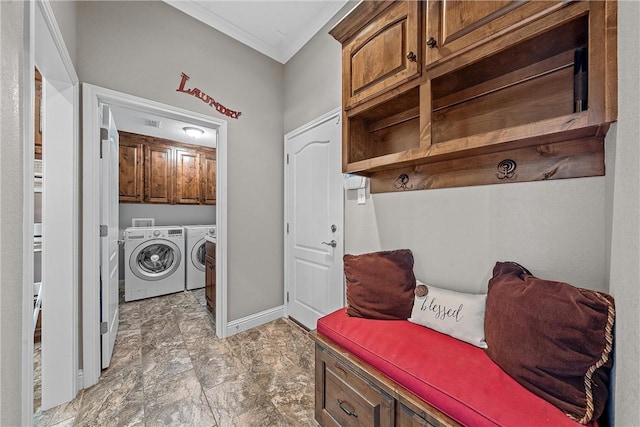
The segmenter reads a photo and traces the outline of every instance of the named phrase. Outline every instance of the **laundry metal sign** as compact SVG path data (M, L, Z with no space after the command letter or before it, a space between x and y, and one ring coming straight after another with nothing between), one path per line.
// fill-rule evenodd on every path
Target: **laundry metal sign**
M185 86L190 77L184 73L181 73L181 80L179 86L176 91L188 94L193 96L201 100L216 109L218 112L231 118L238 119L242 112L232 110L219 103L215 99L198 88L186 89Z

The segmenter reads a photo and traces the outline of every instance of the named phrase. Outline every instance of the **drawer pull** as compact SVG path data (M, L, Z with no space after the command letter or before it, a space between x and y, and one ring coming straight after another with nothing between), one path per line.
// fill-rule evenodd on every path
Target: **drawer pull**
M356 414L355 410L351 410L346 407L345 406L345 402L339 399L337 399L338 404L341 410L347 414L348 416L352 416L356 418L358 417L357 412Z
M341 371L344 376L347 377L348 375L347 371L343 368L337 363L336 362L334 366L337 370Z

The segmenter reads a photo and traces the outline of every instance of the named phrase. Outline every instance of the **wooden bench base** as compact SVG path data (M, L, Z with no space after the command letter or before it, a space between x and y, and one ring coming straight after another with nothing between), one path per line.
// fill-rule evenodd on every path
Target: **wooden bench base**
M311 336L315 342L315 419L322 427L333 426L390 426L414 427L423 426L443 427L459 426L461 425L420 399L412 393L388 378L369 365L313 330Z

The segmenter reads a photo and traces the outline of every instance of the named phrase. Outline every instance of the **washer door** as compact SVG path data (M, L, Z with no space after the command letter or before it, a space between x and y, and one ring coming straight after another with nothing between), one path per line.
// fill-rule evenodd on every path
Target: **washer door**
M206 242L204 238L202 238L192 247L191 254L191 261L194 266L199 270L205 272L205 255L206 257L205 244Z
M154 281L165 279L176 271L180 265L181 259L181 253L179 247L171 241L162 239L153 239L139 245L132 253L129 260L131 271L138 277L143 280Z

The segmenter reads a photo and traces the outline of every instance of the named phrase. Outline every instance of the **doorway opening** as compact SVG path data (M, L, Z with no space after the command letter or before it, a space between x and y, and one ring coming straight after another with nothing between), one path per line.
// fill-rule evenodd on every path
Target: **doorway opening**
M215 317L216 335L222 338L226 336L227 325L226 304L227 287L226 280L226 237L227 203L226 180L227 146L227 122L207 116L149 100L83 83L83 308L82 312L83 328L83 362L84 388L88 387L96 383L100 374L101 363L99 303L100 238L98 233L91 232L100 229L100 181L99 172L100 122L99 117L101 106L109 106L113 111L118 126L118 112L140 112L163 120L180 122L200 127L217 130L216 153L216 178L217 198L215 209L216 236L217 240L216 297Z

